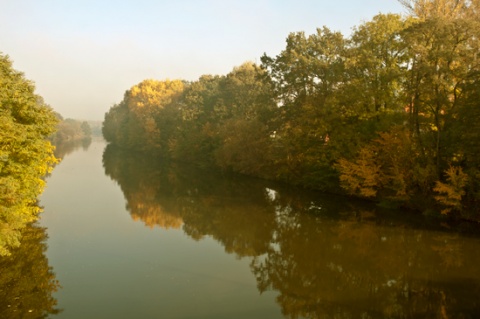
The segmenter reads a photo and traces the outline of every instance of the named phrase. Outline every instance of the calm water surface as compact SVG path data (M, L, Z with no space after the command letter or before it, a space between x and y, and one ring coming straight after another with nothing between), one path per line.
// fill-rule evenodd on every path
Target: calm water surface
M179 165L161 163L142 156L133 156L104 145L103 141L95 141L67 155L48 180L48 187L40 199L44 210L40 223L48 234L43 262L51 267L49 274L62 286L49 294L61 312L51 318L477 318L480 314L480 240L474 227L467 225L450 225L411 217L408 213L382 211L363 203L311 192L288 189L275 184L241 177L227 177Z

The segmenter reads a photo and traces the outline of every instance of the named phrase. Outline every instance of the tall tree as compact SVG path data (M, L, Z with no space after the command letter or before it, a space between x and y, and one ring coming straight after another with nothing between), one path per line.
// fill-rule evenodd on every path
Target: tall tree
M468 84L476 80L472 75L479 71L477 53L480 49L479 35L480 25L475 16L473 1L470 7L466 1L430 1L415 1L412 7L419 19L403 32L404 41L409 44L408 82L406 88L406 95L409 107L410 119L411 126L423 151L424 158L432 159L438 175L449 166L453 154L448 154L445 136L456 120L454 115L457 111L462 98L467 92Z
M275 136L276 152L274 159L281 179L293 181L316 187L332 182L332 158L336 136L332 132L336 121L340 120L340 111L338 107L338 89L344 82L344 63L345 41L341 33L332 31L325 27L307 37L303 32L293 33L288 36L286 49L274 58L263 55L262 60L262 67L270 74L270 80L273 85L279 111L276 119L277 127Z
M400 15L392 14L379 14L370 21L364 23L355 29L350 39L346 61L347 69L348 84L345 89L345 103L362 118L368 118L401 112L404 110L404 105L398 98L404 73L404 66L407 59L406 48L407 44L402 41L400 34L405 28L408 23Z
M215 153L217 165L223 168L246 174L258 176L271 176L270 152L271 148L271 133L274 128L272 118L277 109L272 98L272 92L270 83L264 80L265 71L253 63L247 62L235 68L225 77L220 86L220 92L223 101L224 111L228 117L221 123L219 131L220 144Z
M0 55L0 255L9 254L9 248L18 246L22 229L29 223L35 221L40 210L36 203L37 197L42 191L45 184L43 178L51 169L56 160L53 154L53 146L45 139L54 132L57 120L52 110L42 102L34 92L34 85L24 78L23 74L14 70L8 57Z
M202 75L197 81L190 83L180 98L178 107L180 114L179 120L181 121L176 135L171 144L171 153L173 157L179 160L195 163L204 166L210 166L214 165L214 152L219 143L218 133L219 125L223 119L227 116L226 109L220 91L220 86L225 76Z

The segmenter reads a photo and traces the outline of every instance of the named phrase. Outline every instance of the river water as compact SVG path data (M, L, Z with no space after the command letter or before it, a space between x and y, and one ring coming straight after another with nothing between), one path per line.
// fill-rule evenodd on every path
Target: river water
M408 212L381 210L369 204L297 189L255 179L198 170L192 167L164 162L139 155L131 155L109 146L101 140L70 151L52 173L40 202L44 209L40 223L49 238L42 241L44 249L43 270L48 262L49 283L59 281L46 295L59 312L44 310L52 318L360 318L476 318L480 315L480 240L477 227L467 224L453 224L415 216ZM37 313L33 305L23 313Z

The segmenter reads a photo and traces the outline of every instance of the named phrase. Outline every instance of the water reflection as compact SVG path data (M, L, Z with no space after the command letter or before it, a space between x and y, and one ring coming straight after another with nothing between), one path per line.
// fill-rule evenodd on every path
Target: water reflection
M429 221L396 212L391 216L361 202L353 202L331 196L322 196L316 193L292 191L273 184L240 177L226 178L211 172L206 173L190 167L172 164L168 165L142 156L132 156L108 145L103 157L105 172L120 185L127 202L127 207L133 219L143 221L148 227L179 228L196 240L209 235L223 245L228 253L251 258L251 270L256 278L259 292L274 290L279 293L277 301L285 317L296 318L474 318L480 313L478 298L480 292L480 259L478 255L480 240L469 231L448 230L451 225L434 225Z
M85 151L88 150L88 149L92 142L92 138L84 138L86 139L74 140L55 144L55 152L54 150L55 157L62 159L67 155L81 148Z
M34 225L30 225L23 231L21 243L20 247L13 250L11 255L6 257L0 257L0 318L4 319L25 318L46 318L50 315L60 313L56 306L58 301L51 295L59 288L59 284L52 269L49 265L48 260L45 255L46 247L45 241L47 236L44 228Z

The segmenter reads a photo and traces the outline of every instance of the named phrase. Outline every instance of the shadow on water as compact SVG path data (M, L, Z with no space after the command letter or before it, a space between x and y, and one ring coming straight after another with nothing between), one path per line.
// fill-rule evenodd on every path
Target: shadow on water
M277 301L285 317L326 318L476 318L480 313L480 274L478 270L480 265L478 229L467 227L467 233L461 229L406 212L382 210L368 203L309 191L292 189L273 183L240 176L226 177L217 172L205 172L189 166L163 162L141 155L132 155L109 145L102 156L105 173L120 186L126 199L128 210L134 220L142 221L147 227L180 228L194 240L199 240L206 236L212 237L224 247L226 252L251 259L250 268L256 279L260 293L270 290L278 291Z
M0 318L4 319L37 318L48 318L50 315L57 314L61 311L56 308L57 300L53 297L53 293L59 289L59 284L53 271L49 264L45 254L47 248L46 241L47 236L45 229L35 224L29 226L23 230L21 245L17 248L12 250L12 255L0 258Z

